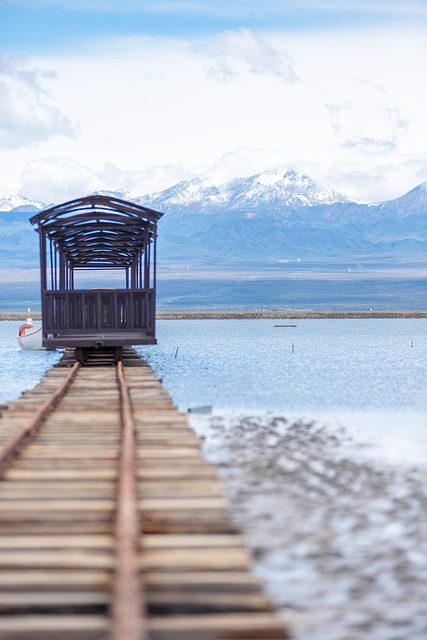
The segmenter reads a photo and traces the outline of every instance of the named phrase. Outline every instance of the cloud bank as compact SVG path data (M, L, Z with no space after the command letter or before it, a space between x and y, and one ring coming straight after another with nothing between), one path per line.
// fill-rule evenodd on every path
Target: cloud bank
M50 103L50 95L43 85L47 77L52 78L54 74L42 71L27 65L25 60L18 56L0 56L0 149L12 149L30 145L50 138L57 135L74 136L74 129L70 119L63 115L58 108Z
M427 102L423 80L427 72L427 47L423 28L392 27L294 32L279 30L227 29L216 34L175 37L133 36L98 37L76 50L28 56L2 56L0 90L2 188L18 185L21 194L38 200L59 201L98 189L127 190L134 196L156 191L197 175L223 181L289 163L328 187L368 200L378 200L398 196L427 178L427 161L425 151Z

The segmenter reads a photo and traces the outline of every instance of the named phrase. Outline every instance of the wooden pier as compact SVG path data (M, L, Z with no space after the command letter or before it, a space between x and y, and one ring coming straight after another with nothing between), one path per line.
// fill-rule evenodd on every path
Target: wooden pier
M93 640L217 640L286 639L285 623L262 593L259 581L250 573L250 561L241 535L229 521L228 506L214 468L203 459L198 438L189 427L185 414L179 413L159 380L146 363L130 349L125 349L123 360L115 365L86 366L73 362L67 351L60 363L48 371L40 383L2 411L0 427L0 640Z

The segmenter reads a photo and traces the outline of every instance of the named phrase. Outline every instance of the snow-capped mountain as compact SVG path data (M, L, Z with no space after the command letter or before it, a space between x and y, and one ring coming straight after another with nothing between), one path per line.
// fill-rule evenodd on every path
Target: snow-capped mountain
M323 211L327 217L348 218L357 210L360 216L366 218L383 217L385 212L403 215L424 209L427 204L427 181L419 185L403 196L394 200L371 204L359 204L341 192L325 189L308 176L288 168L279 168L259 173L252 176L235 179L220 185L215 185L208 179L197 178L179 183L162 191L133 198L127 190L97 190L88 195L103 195L128 200L167 213L201 213L237 210L248 211L255 210L284 210L288 212L305 207L329 207ZM13 195L0 199L0 211L37 211L53 205L31 200L22 196Z
M131 199L131 195L129 191L123 190L114 191L108 190L99 190L92 192L88 195L97 195L126 200L130 200Z
M210 181L197 178L187 181L183 181L163 191L132 199L134 203L151 208L157 209L161 206L163 212L176 211L180 211L190 209L197 209L197 211L202 211L211 206L222 206L225 202L221 190L213 185Z
M159 272L159 299L181 308L194 304L260 305L326 305L361 305L403 308L427 308L425 280L423 276L427 253L427 181L397 199L373 204L356 203L341 193L324 189L308 177L286 167L217 185L199 178L180 183L161 192L134 198L133 202L167 213L159 222L158 258ZM20 196L10 196L0 201L0 264L3 276L0 280L0 295L3 304L17 304L21 309L23 300L36 299L38 288L34 283L25 284L30 271L38 274L39 262L38 236L29 222L31 215L47 206ZM98 191L97 194L129 200L129 193L122 191ZM15 278L24 273L17 288L7 277L8 270Z
M0 211L8 211L15 210L19 208L22 211L32 211L41 210L47 207L43 202L39 202L31 200L25 197L17 195L11 195L0 199Z
M56 203L51 203L47 204L40 201L35 201L19 195L10 195L1 199L0 200L0 212L29 212L34 213L53 206ZM103 190L93 192L87 195L100 195L127 200L131 200L131 195L129 191L121 190L117 191Z
M193 263L211 265L250 264L255 270L259 265L280 264L289 259L306 258L310 260L350 259L413 260L424 264L427 253L427 181L399 198L372 205L356 203L339 192L325 190L309 177L288 168L280 168L244 178L239 178L218 186L207 180L198 178L180 183L161 192L134 198L134 202L166 213L159 225L159 258L163 264ZM26 259L38 262L37 237L28 221L30 213L44 208L44 204L35 202L19 196L11 196L0 201L0 250L20 261L19 252L21 246L34 247L26 252ZM129 200L129 193L122 191L98 191L94 193Z
M399 216L406 216L418 213L425 213L427 209L427 181L425 181L402 196L393 200L384 202L380 204L381 208L394 213Z
M264 172L248 178L236 179L227 185L230 196L230 203L234 208L268 206L280 207L284 205L289 206L312 206L322 204L330 204L351 201L348 197L338 192L325 190L309 177L293 170L278 169Z
M263 207L276 208L287 206L309 206L331 204L339 202L349 202L350 198L339 192L325 190L309 177L290 169L277 169L260 173L249 177L236 179L219 186L214 186L211 181L195 178L190 181L184 181L164 191L134 199L136 203L166 212L175 211L201 212L230 209L250 209Z

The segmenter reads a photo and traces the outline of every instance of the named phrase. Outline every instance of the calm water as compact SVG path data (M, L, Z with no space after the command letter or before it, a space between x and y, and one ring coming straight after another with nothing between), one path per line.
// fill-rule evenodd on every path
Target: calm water
M217 409L238 408L269 410L314 411L334 409L409 410L427 411L427 396L424 392L427 380L427 323L424 319L387 320L313 320L291 321L263 320L233 320L168 321L158 322L158 346L139 349L168 387L179 406L184 409L198 404L211 404ZM296 324L296 327L278 327L279 324Z
M60 352L52 351L27 352L20 349L16 337L19 326L25 322L25 318L21 321L0 321L0 404L15 399L26 389L32 388L41 378L45 372L49 368L59 360L62 354Z
M427 323L425 319L392 319L352 320L207 320L157 321L158 346L138 348L169 389L176 404L183 410L203 405L212 405L214 411L234 410L256 412L274 411L310 418L341 421L355 432L359 429L364 440L378 436L398 439L394 446L401 446L404 432L406 446L427 453ZM21 322L0 322L0 402L15 399L23 389L32 387L49 367L59 359L60 352L24 352L19 349L15 336ZM298 326L277 327L286 323Z
M427 459L427 323L424 319L359 320L247 321L164 321L158 323L158 347L141 348L141 352L160 376L181 410L211 404L214 412L232 410L243 413L279 412L293 418L301 417L335 426L344 426L347 432L360 446L359 453L391 462L425 464ZM277 327L278 324L296 324L296 327Z

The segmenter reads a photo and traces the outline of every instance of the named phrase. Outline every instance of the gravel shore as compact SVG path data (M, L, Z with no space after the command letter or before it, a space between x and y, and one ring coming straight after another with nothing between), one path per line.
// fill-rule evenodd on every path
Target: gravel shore
M323 427L316 423L290 422L282 416L213 417L191 417L195 431L203 438L205 456L215 464L230 501L232 518L243 530L254 561L254 571L263 578L268 595L290 623L292 638L299 640L421 640L427 639L427 465L419 468L378 464L357 454L355 445L342 429Z
M306 319L339 319L352 318L356 319L373 318L427 318L427 310L391 310L357 311L353 310L345 311L338 311L288 310L276 311L260 310L252 311L163 311L157 313L157 318L165 320L188 319L289 319L297 320Z
M233 319L291 319L295 320L304 319L334 319L353 318L357 319L364 318L427 318L427 310L391 310L357 311L352 310L346 311L328 311L294 310L271 311L263 310L255 310L253 311L158 311L156 315L157 319L164 320ZM24 309L23 312L0 311L0 320L25 320L26 314ZM41 320L41 312L32 312L32 316L33 320Z

